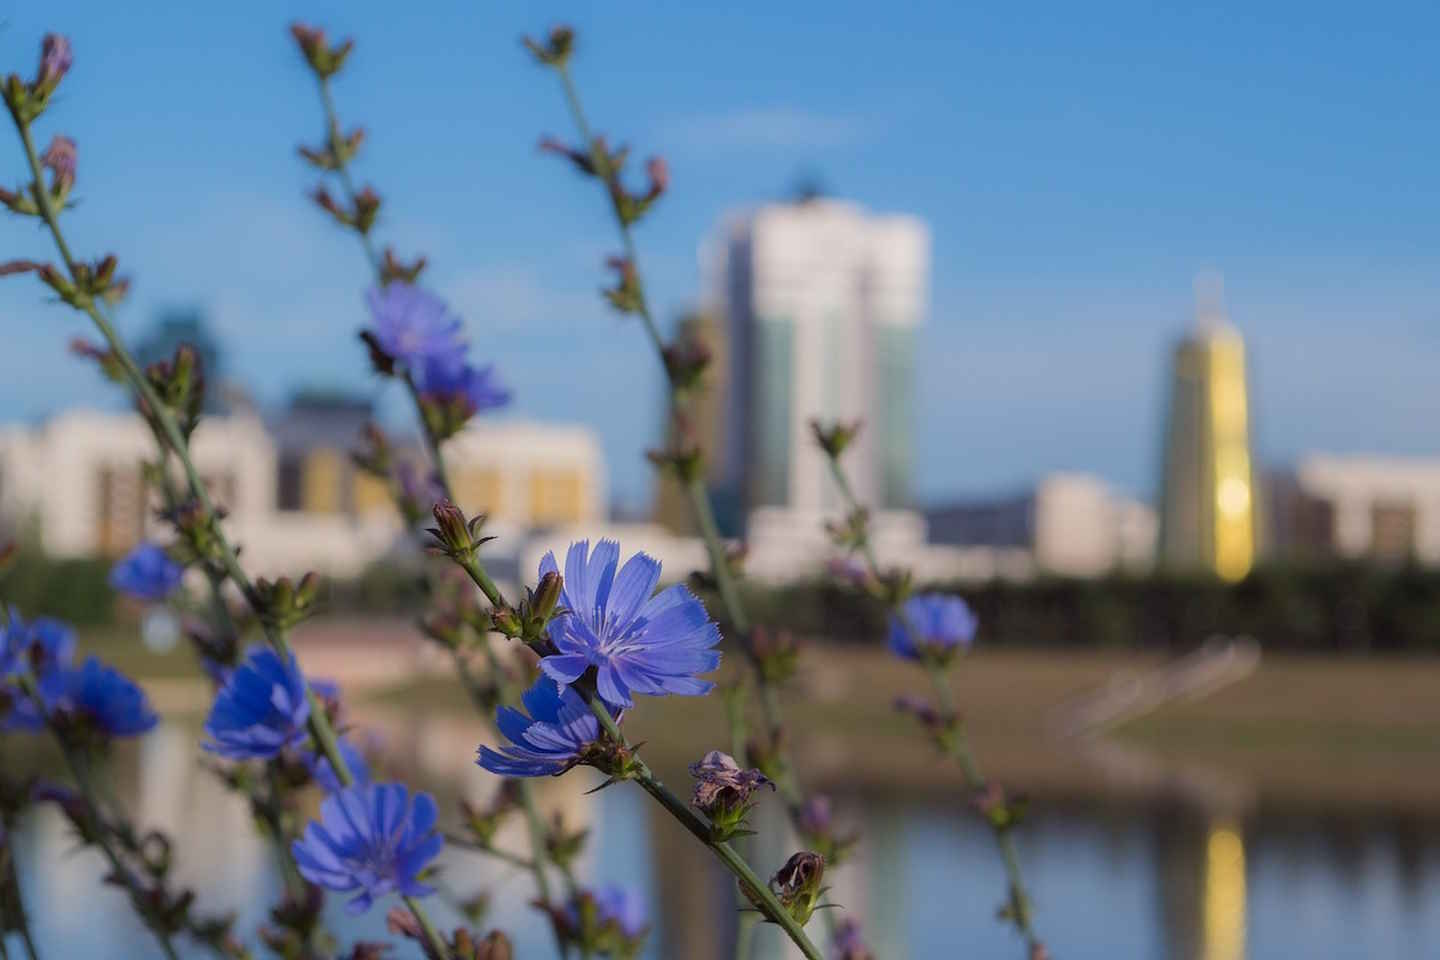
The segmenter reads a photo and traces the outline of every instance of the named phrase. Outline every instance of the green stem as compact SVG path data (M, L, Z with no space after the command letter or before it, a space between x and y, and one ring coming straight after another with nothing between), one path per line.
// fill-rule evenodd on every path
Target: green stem
M476 852L525 870L533 870L534 866L533 860L488 844L483 844L455 832L446 832L444 836L447 844Z
M28 915L24 905L23 894L20 886L18 868L15 862L13 847L4 850L7 876L4 881L8 887L12 898L13 917L29 960L38 960L38 953L29 928ZM0 931L0 947L4 946L5 934ZM8 845L11 834L7 828L5 843ZM8 957L8 953L0 953L0 958Z
M328 144L336 161L335 171L346 194L347 201L353 210L358 193L349 172L348 164L341 161L341 135L337 112L334 106L329 77L318 77L318 84L326 121ZM357 230L367 257L373 269L378 275L381 269L381 261L367 232Z
M90 297L80 301L80 309L89 316L106 341L113 355L167 444L183 467L189 488L209 519L218 517L213 501L190 454L187 442L172 411L163 403L141 371L106 315ZM215 540L224 572L237 586L260 618L268 640L276 652L287 658L293 654L282 630L267 617L250 579L238 562L236 552L215 521ZM20 122L17 116L16 123L36 187L33 192L42 217L72 279L77 280L76 264L59 226L58 217L42 184L42 173L28 125ZM355 780L338 748L336 737L319 698L312 689L306 689L310 708L309 729L317 744L325 754L342 786L350 786ZM433 934L433 928L421 907L410 898L405 900L426 934L431 948L439 957L449 958L450 952L443 939Z
M1042 944L1033 926L1030 902L1010 829L992 824L991 828L1001 855L1009 889L1010 921L1024 938L1032 954ZM970 790L977 793L987 787L987 782L975 756L963 726L957 724L946 744L946 752L957 762ZM942 667L930 660L923 660L923 664L935 694L938 708L944 717L958 716L953 694ZM861 506L837 457L825 451L832 476L850 511L860 510ZM862 552L871 576L880 580L882 573L868 535L861 543ZM897 607L890 612L903 618L903 611Z
M634 756L635 767L632 778L683 826L710 849L715 855L735 876L748 896L769 920L782 927L790 938L810 960L823 960L820 951L810 942L803 928L780 903L775 895L731 845L714 839L710 825L664 785L641 758ZM606 707L591 690L578 683L572 687L584 698L609 738L633 755L633 750Z

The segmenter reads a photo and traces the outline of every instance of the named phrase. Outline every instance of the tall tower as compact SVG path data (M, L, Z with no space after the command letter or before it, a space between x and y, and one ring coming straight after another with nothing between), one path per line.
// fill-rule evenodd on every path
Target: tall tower
M1196 327L1175 348L1166 431L1160 530L1160 564L1169 569L1187 571L1207 570L1228 581L1241 580L1252 568L1256 553L1256 499L1250 443L1244 341L1225 314L1222 280L1216 275L1196 278Z
M746 514L761 506L806 514L835 511L840 504L822 454L813 446L809 420L863 419L867 426L845 457L859 499L882 509L909 507L913 450L914 332L924 314L928 298L929 236L925 224L913 217L872 215L850 203L808 196L798 202L772 205L728 219L705 246L704 263L707 307L723 318L730 347L730 374L719 463L721 484L735 491Z

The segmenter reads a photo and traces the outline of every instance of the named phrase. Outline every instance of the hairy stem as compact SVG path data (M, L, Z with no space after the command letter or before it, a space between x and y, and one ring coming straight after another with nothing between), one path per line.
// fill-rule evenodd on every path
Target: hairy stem
M94 322L139 398L145 411L157 426L165 442L181 464L190 490L208 518L215 519L218 515L212 499L190 454L188 444L173 413L161 400L142 373L109 319L92 298L85 297L80 307ZM240 565L235 551L216 521L214 530L222 567L260 617L268 640L276 652L287 658L293 654L283 631L268 618L249 577ZM16 123L36 188L33 192L42 217L72 279L77 280L76 262L70 252L48 193L43 188L42 172L28 124L22 123L16 117ZM313 690L306 688L310 709L309 729L318 746L325 754L342 785L351 786L354 778L338 748L337 739L320 700ZM433 928L423 910L412 898L406 898L407 905L425 931L431 948L440 957L449 958L450 952L443 939L433 934Z

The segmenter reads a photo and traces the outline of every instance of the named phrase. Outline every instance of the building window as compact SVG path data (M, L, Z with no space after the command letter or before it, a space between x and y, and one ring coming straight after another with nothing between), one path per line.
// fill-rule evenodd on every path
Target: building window
M114 556L127 551L142 539L146 507L146 492L137 468L129 467L104 466L100 468L97 478L97 515L96 522L98 551L103 555Z
M497 468L472 468L459 469L454 476L454 493L460 506L467 515L485 513L493 517L505 517L502 476Z
M530 511L531 522L536 525L550 525L579 522L582 518L582 496L583 484L579 471L572 469L542 469L531 471L529 487Z
M313 450L304 460L301 481L301 509L311 513L331 514L343 512L345 508L341 483L344 465L340 455L329 449Z
M279 458L277 472L277 509L284 511L299 511L302 506L302 484L303 462L301 456L294 454L284 454Z
M1402 501L1377 501L1372 506L1372 527L1371 552L1375 559L1390 562L1404 562L1412 558L1415 552L1416 534L1416 510L1413 503Z
M383 480L367 472L356 470L354 474L352 496L355 512L361 516L379 513L388 513L393 505L388 484Z

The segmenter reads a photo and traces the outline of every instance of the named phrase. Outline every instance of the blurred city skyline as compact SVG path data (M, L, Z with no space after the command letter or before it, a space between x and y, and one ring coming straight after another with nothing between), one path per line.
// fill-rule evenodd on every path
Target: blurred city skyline
M515 388L519 416L587 422L601 434L616 497L629 507L648 504L651 472L641 455L660 432L659 372L636 325L612 315L597 295L614 237L594 191L534 146L541 135L570 133L554 82L527 63L515 38L565 19L582 31L576 71L599 129L671 160L674 187L639 233L643 267L667 319L698 299L697 243L728 210L781 198L805 174L873 210L921 216L935 238L931 306L919 333L916 493L922 502L1015 488L1052 469L1089 470L1148 498L1156 490L1168 347L1192 322L1191 277L1204 268L1225 273L1230 314L1251 347L1256 456L1266 465L1312 450L1434 454L1440 354L1437 129L1419 122L1440 73L1425 44L1440 16L1423 6L1361 23L1338 5L1195 13L1125 8L964 13L939 4L891 10L864 32L831 4L738 5L719 11L534 3L491 12L453 3L419 11L320 2L304 15L359 45L335 92L343 122L370 133L357 173L385 196L380 241L432 258L431 284L465 316L480 356L494 360ZM3 70L32 71L40 35L51 28L73 36L77 65L41 133L69 132L81 148L71 239L87 256L114 250L137 282L120 324L133 341L168 304L194 304L211 316L233 374L270 406L309 384L377 391L356 341L366 269L357 248L303 198L315 179L293 152L321 132L313 88L284 32L295 9L274 3L227 10L156 4L137 11L79 2L64 12L13 10L0 33ZM0 356L0 410L6 420L36 417L74 404L114 405L118 394L64 352L69 337L86 332L24 279L0 284L8 347ZM49 256L32 224L4 218L0 238L8 256ZM14 150L0 181L21 177Z

